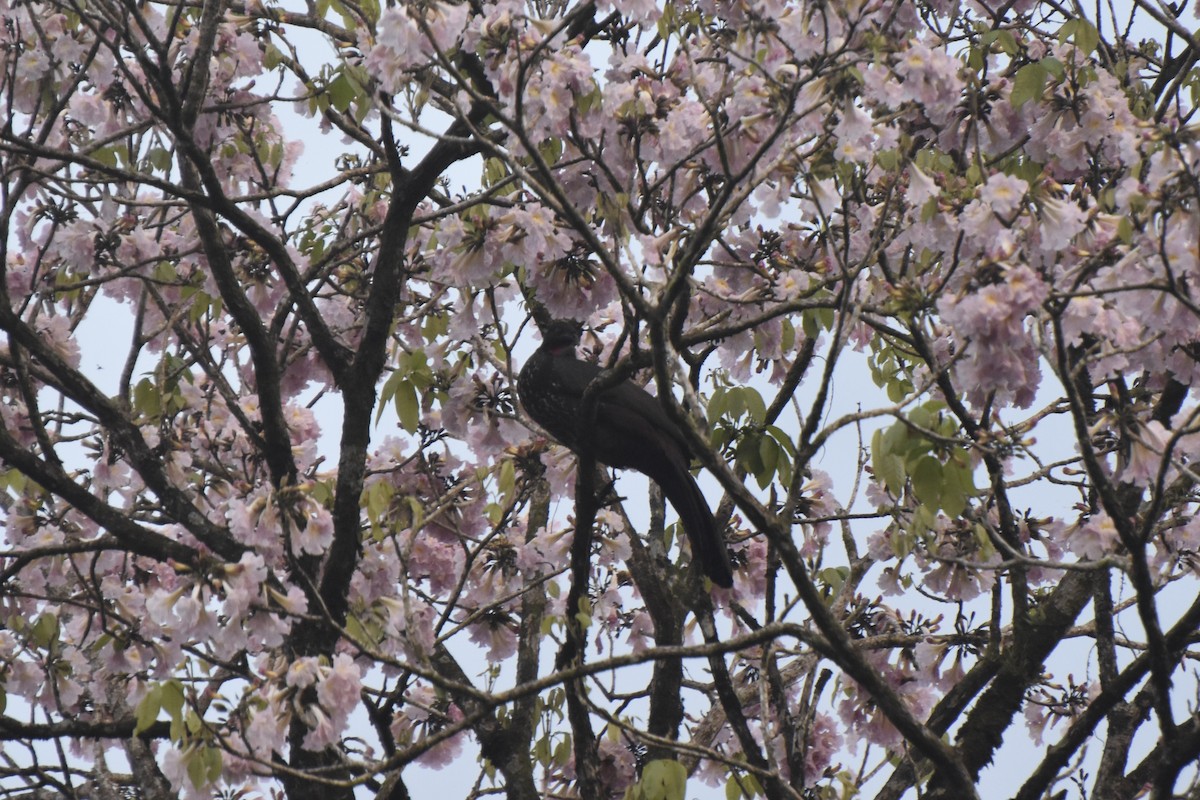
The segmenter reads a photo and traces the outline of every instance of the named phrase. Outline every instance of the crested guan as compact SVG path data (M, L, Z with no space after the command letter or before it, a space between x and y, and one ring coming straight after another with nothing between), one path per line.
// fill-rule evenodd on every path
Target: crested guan
M596 399L594 424L588 428L590 450L596 460L611 467L636 469L657 483L680 517L694 556L710 579L718 586L732 587L732 570L723 536L703 494L689 470L691 454L685 438L655 398L628 379L601 392ZM575 349L580 339L580 328L574 323L558 320L549 323L543 333L543 343L522 368L518 380L519 399L529 415L559 442L577 453L581 446L579 421L585 389L603 371L597 365L577 359Z

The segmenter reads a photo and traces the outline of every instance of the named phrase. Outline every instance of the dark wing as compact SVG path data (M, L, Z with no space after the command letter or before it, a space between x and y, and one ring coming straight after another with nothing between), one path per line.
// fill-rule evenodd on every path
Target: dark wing
M621 417L620 426L645 431L648 425L656 434L655 439L661 439L664 433L681 453L690 458L690 449L685 438L667 414L657 399L632 381L627 380L606 390L597 402L597 415L609 414ZM597 365L574 358L560 358L555 359L554 372L559 388L563 393L582 398L588 387L603 370Z
M521 372L519 389L528 413L560 441L575 450L584 436L596 461L612 467L638 470L657 483L678 514L692 546L692 553L708 576L719 586L732 586L732 571L723 536L700 488L689 472L690 451L685 438L655 397L629 380L607 389L597 398L593 420L581 422L580 415L583 396L602 371L598 365L569 356L555 356L542 348Z
M680 435L673 425L667 428L661 427L639 410L613 402L603 404L598 411L594 446L596 459L611 466L634 469L646 475L657 484L680 518L684 530L691 544L693 556L716 585L729 588L733 581L732 568L723 535L698 484L690 473L688 451L674 438ZM668 424L669 420L653 398L637 390L651 401Z

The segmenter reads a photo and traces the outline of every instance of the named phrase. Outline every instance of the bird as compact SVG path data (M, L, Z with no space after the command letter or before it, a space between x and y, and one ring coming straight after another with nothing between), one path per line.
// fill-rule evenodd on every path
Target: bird
M596 398L594 424L580 426L584 395L589 385L603 371L598 365L578 359L576 352L582 328L570 320L553 320L543 327L543 342L522 367L517 380L518 395L526 413L557 441L577 454L586 446L597 462L618 469L634 469L653 480L678 514L695 559L714 584L727 589L733 585L732 567L723 535L703 493L690 471L692 452L684 436L655 397L628 379L601 391Z

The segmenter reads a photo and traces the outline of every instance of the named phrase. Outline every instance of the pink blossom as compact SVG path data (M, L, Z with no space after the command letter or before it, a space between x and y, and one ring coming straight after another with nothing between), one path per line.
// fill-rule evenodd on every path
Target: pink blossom
M586 318L592 310L607 305L617 298L616 284L603 266L583 250L573 250L560 258L548 261L536 261L530 266L527 276L536 293L537 297L554 317L578 319Z
M435 646L435 637L433 625L437 615L434 609L413 596L407 596L400 599L384 598L380 601L388 612L388 622L393 631L400 637L403 650L407 657L419 663L428 659Z
M569 559L571 535L556 529L540 528L534 536L517 549L517 566L521 573L528 574L546 573L557 569Z
M874 704L861 688L854 685L849 695L838 704L839 717L855 736L847 736L851 752L857 752L858 737L893 751L901 746L903 738L883 713ZM883 665L882 671L885 677L916 718L925 719L937 696L929 683L892 665Z
M943 320L953 326L957 334L970 339L965 356L958 361L956 370L969 390L967 394L973 403L981 403L988 392L996 391L1001 399L1022 408L1029 405L1040 382L1040 356L1025 325L1025 316L1035 312L1048 294L1048 288L1043 280L1026 265L1017 265L1005 270L1005 282L989 283L976 291L957 296L945 296L937 302Z
M919 209L929 200L939 196L940 190L933 178L925 173L915 163L908 166L909 181L905 196L908 202Z
M64 316L42 316L32 325L38 333L49 344L51 349L70 367L78 367L80 362L80 350L71 327L70 320Z
M948 121L959 99L964 85L959 73L963 66L961 62L943 49L934 49L924 42L918 39L912 41L909 47L901 52L894 71L902 78L896 90L903 99L915 101L922 106L925 113L934 124L943 124Z
M392 721L391 730L396 740L410 747L421 747L429 736L438 732L449 724L457 723L463 719L462 711L453 703L446 704L444 712L436 710L441 704L433 690L426 686L416 686L406 694L407 703ZM455 762L461 753L465 734L460 732L426 748L415 760L424 766L434 769L441 769Z
M1046 197L1041 202L1042 223L1038 228L1042 248L1046 250L1060 250L1065 248L1083 231L1088 219L1088 214L1075 203Z
M484 620L471 625L469 636L471 641L486 648L488 662L498 663L511 657L516 651L518 643L516 630L513 619L503 611L485 613Z
M316 751L323 750L336 742L342 729L337 723L336 719L325 711L320 705L311 704L304 707L299 715L309 729L304 738L301 745L305 750Z
M657 19L661 13L658 3L653 0L609 0L598 5L603 8L613 8L633 21L644 23L650 23Z
M1022 179L1000 173L996 173L990 176L982 188L980 194L981 199L996 213L1004 217L1009 217L1020 208L1029 185Z
M1040 747L1043 743L1044 731L1051 718L1044 706L1027 700L1024 705L1023 714L1025 718L1026 727L1034 744Z
M964 601L973 599L986 592L990 591L995 582L995 573L987 569L973 569L957 564L940 562L924 576L924 583L933 592L950 599Z
M1178 565L1184 566L1194 573L1200 570L1200 517L1193 516L1184 523L1169 527L1153 540L1154 552L1152 563L1160 572L1167 574Z
M298 504L298 510L305 515L292 520L292 531L293 545L299 552L313 554L323 554L333 540L333 520L329 510L315 501L306 498Z
M63 263L86 275L92 273L96 267L95 241L101 232L95 223L78 220L65 225L55 238L53 248Z
M331 712L335 718L344 721L359 703L361 690L361 672L350 655L340 653L334 656L332 666L323 671L322 677L317 684L317 697L322 706Z
M303 657L292 660L288 666L286 677L286 684L291 687L299 689L304 689L314 684L320 676L320 667L318 659L314 657Z
M822 778L827 770L834 766L833 760L843 745L843 736L838 732L834 719L826 713L816 713L809 728L805 749L804 773L807 784L811 785Z
M841 161L867 161L873 152L871 146L874 135L872 118L861 109L851 103L847 103L833 132L838 142L834 155Z
M1111 553L1116 549L1119 539L1115 524L1105 513L1100 513L1078 523L1067 532L1067 548L1081 559L1097 560Z
M806 8L788 6L782 15L775 19L778 29L777 36L797 61L802 61L815 55L838 49L844 42L845 21L841 15L829 15L818 23Z
M1129 461L1118 471L1115 478L1139 486L1145 486L1158 479L1160 470L1169 481L1174 469L1163 470L1163 461L1170 438L1170 434L1164 426L1156 420L1151 420L1137 427L1130 449Z
M363 48L367 51L366 65L379 81L385 91L395 93L401 90L407 81L407 73L412 69L428 61L428 40L411 14L412 9L407 6L393 6L385 9L379 19L377 40L373 47Z
M282 752L285 746L287 730L287 715L272 704L267 707L251 711L250 720L244 730L244 735L249 748L249 754L260 759L269 759L274 754Z
M463 568L465 557L458 543L449 538L431 534L430 530L422 530L419 535L413 535L411 531L402 535L407 542L406 553L406 565L408 574L413 580L428 579L432 591L439 593L449 590L456 584Z

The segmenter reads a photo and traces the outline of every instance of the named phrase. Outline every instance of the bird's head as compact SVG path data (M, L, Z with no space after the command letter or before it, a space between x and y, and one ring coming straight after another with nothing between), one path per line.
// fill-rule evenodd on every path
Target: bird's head
M579 322L572 320L551 320L543 330L543 347L556 356L572 352L579 343L581 338L582 327Z

